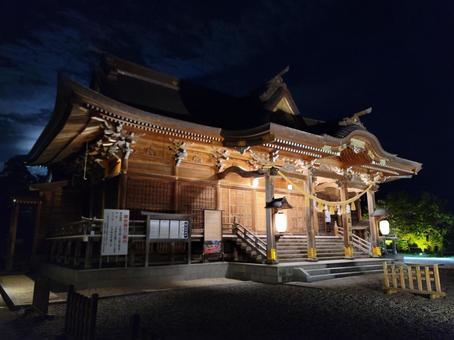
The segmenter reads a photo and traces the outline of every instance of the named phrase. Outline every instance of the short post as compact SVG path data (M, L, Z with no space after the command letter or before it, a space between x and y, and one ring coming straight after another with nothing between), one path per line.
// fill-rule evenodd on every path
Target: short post
M48 314L49 297L50 293L49 283L48 279L40 278L35 279L34 287L32 305L34 309L38 311L41 315L47 316Z

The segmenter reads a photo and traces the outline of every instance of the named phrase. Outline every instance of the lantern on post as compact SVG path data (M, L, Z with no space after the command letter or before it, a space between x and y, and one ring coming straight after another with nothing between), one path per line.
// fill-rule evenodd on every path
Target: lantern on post
M294 208L287 201L286 197L278 198L273 198L271 201L267 202L265 208L272 209L273 213L272 223L274 224L274 230L278 233L274 235L277 242L281 236L287 229L288 225L287 220L287 216L284 212L279 210L290 209ZM277 261L274 262L277 263Z
M390 231L390 225L388 220L386 219L384 219L379 221L379 227L380 233L384 236L385 236L389 235Z
M384 254L388 253L387 252L386 247L386 240L391 240L393 248L392 249L392 253L397 256L397 237L388 235L390 234L390 224L387 218L389 214L388 213L384 208L378 208L370 215L377 219L378 223L378 228L383 240L383 246Z

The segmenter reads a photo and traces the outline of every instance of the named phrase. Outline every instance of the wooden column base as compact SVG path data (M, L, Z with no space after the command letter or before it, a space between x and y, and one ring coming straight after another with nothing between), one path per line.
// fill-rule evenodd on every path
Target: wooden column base
M277 264L278 262L277 257L277 253L275 248L270 248L272 249L268 252L267 257L266 263L269 264Z
M373 247L372 250L372 257L381 257L382 253L381 255L381 251L380 247L376 246L377 247Z
M314 261L312 262L318 261L317 257L317 253L316 248L312 247L309 247L307 251L308 259L306 260L310 261Z
M345 246L344 249L344 257L347 259L353 259L353 248L350 244L349 246Z

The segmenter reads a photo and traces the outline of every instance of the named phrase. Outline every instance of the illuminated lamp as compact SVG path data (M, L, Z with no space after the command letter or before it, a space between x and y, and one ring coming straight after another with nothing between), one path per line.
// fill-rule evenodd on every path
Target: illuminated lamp
M379 222L379 227L380 231L383 236L387 236L390 232L390 225L388 220L384 219L380 221Z
M275 224L276 232L281 233L282 233L286 232L287 228L287 217L285 213L281 211L275 214Z
M293 185L292 184L288 184L287 187L287 188L289 191L293 190Z
M253 178L252 181L252 188L258 188L259 184L259 179L257 178Z

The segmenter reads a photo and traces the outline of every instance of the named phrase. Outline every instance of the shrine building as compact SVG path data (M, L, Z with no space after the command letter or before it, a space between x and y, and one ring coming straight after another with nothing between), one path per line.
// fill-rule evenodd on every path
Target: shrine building
M283 78L288 68L245 97L229 96L112 56L106 56L94 72L89 88L59 75L57 99L52 117L27 157L27 164L46 166L49 171L48 182L32 185L31 190L39 193L41 211L36 227L36 254L42 261L60 266L79 269L118 267L134 267L219 261L227 262L278 263L380 257L378 219L375 213L375 192L388 182L414 176L421 170L421 164L385 151L377 138L361 122L362 116L371 112L370 108L332 122L302 116ZM106 213L121 213L127 230L121 241L104 235L107 229ZM123 243L122 250L104 251L117 241ZM369 218L363 218L366 206Z

